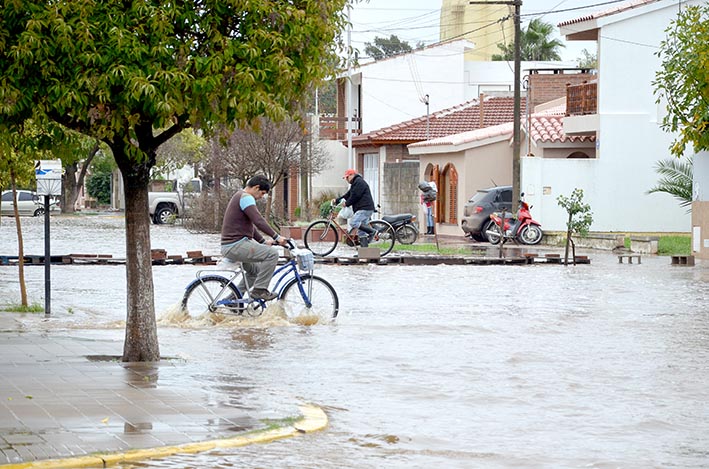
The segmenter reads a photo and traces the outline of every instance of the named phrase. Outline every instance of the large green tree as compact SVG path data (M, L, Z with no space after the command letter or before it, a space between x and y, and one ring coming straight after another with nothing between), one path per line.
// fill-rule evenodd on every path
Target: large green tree
M520 38L521 56L521 61L551 61L560 60L559 49L566 46L558 39L551 39L554 29L553 25L546 23L536 17L535 19L531 20L527 27L522 29ZM495 54L491 57L493 61L507 61L514 60L514 41L507 44L497 44L502 54Z
M69 128L100 139L109 146L123 177L125 192L127 303L126 330L123 361L159 361L150 247L148 205L148 185L158 146L191 125L206 128L215 123L239 124L262 115L282 119L313 83L327 76L345 20L343 9L348 0L185 0L173 3L153 0L129 1L67 0L51 1L7 0L0 6L0 125L10 125L39 112Z

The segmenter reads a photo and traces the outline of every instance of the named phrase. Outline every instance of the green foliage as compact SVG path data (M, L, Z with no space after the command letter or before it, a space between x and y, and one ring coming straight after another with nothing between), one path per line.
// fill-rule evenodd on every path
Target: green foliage
M520 39L521 57L521 61L552 61L561 59L558 50L566 46L558 39L550 39L555 30L553 25L542 21L541 19L535 18L528 24L527 28L522 28ZM502 51L502 54L493 54L492 61L507 61L514 60L514 41L507 44L497 44L498 48Z
M408 42L400 40L396 35L390 35L389 39L377 36L373 39L374 44L367 42L366 41L364 53L376 60L378 60L389 57L412 51L412 49Z
M658 241L658 255L691 255L691 236L689 235L680 236L661 236Z
M656 165L656 172L662 176L655 187L646 192L649 194L659 192L670 194L680 201L680 206L684 207L688 207L688 214L691 210L693 187L693 159L691 156L681 159L676 158L661 160Z
M585 237L593 220L590 205L583 203L583 190L576 187L569 198L563 195L557 196L557 201L558 205L566 210L569 216L567 224L567 228L570 234L578 233Z
M111 186L112 174L116 166L111 156L103 152L99 152L93 160L91 166L91 174L87 177L86 184L86 189L89 196L96 198L99 204L107 205L111 203Z
M40 313L44 312L44 306L35 303L31 305L14 304L8 305L3 308L2 311L10 312L23 313Z
M597 55L588 51L588 50L584 49L581 51L582 57L578 58L578 65L580 68L597 69Z
M653 83L659 103L666 99L668 113L663 119L662 128L667 131L680 133L669 149L672 154L679 157L685 153L687 145L692 145L694 152L709 150L709 61L709 4L705 3L703 5L691 6L681 9L677 17L666 30L666 39L660 43L660 50L656 53L662 62Z

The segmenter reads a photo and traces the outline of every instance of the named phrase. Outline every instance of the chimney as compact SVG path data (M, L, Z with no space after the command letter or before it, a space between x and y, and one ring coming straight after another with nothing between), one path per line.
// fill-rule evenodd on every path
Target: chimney
M479 123L478 128L482 128L483 127L484 117L484 110L483 106L484 98L485 97L484 93L480 93L479 98Z

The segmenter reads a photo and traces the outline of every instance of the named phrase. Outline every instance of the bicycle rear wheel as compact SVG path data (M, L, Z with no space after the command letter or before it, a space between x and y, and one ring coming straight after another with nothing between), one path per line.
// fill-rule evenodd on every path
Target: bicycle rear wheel
M326 220L317 220L308 226L303 237L305 247L311 251L314 255L322 257L326 256L333 252L337 246L338 242L338 235L336 229L330 221Z
M369 247L375 247L380 249L380 256L384 256L391 252L395 243L396 235L392 225L382 220L375 220L370 222L370 226L376 230L377 232L373 240L370 240Z
M279 297L280 300L286 314L290 319L299 316L316 316L319 322L329 321L337 316L339 308L339 300L335 290L330 283L320 277L309 274L305 274L300 276L300 282L295 277L285 285ZM310 306L307 305L303 293L310 301ZM302 294L299 285L303 290Z
M193 282L186 288L181 305L183 310L191 317L197 317L207 313L221 312L230 313L237 313L243 311L244 305L235 305L232 301L235 299L241 299L242 295L235 285L225 278L218 275L211 275L199 278Z

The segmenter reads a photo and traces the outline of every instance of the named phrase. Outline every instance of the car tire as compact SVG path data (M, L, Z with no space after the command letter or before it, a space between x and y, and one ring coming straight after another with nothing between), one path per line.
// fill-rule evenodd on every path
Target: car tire
M157 209L156 213L154 215L154 224L167 224L175 212L171 208L167 207L162 207Z
M35 210L33 214L34 217L42 216L45 212L44 208L41 207L36 209Z
M497 225L495 225L494 221L490 220L484 224L482 229L481 234L482 237L484 242L488 242L491 240L489 240L487 235L487 231L493 231L497 232ZM497 243L492 243L495 244Z

